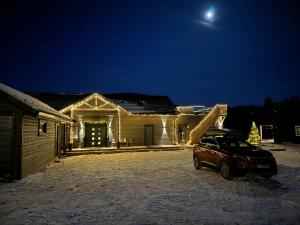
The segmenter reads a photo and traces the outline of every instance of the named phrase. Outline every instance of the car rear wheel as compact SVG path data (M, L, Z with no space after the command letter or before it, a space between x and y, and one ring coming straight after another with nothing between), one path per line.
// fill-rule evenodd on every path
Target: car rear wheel
M202 164L200 158L196 155L193 156L194 165L195 169L201 169L202 168Z
M231 168L228 162L226 161L222 161L220 164L220 170L221 174L223 177L224 178L228 180L234 179L233 178L233 173Z

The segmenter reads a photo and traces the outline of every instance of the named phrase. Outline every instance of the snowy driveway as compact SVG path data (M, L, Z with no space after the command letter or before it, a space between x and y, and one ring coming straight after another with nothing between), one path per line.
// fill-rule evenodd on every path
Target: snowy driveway
M186 225L195 224L296 224L300 223L300 167L279 164L279 174L269 181L265 181L258 177L236 178L232 181L224 180L215 170L205 169L198 171L193 168L191 150L183 150L185 151L165 152L128 153L104 155L88 155L71 157L64 159L59 163L54 163L44 170L23 180L12 183L0 183L0 224L59 224L63 225L72 224L101 224L105 225L114 224L153 225L182 224Z

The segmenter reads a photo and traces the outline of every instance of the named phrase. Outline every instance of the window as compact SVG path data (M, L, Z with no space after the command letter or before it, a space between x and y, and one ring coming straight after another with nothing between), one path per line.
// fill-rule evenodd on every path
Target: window
M199 146L206 147L208 143L206 138L202 138L204 139L200 139L199 143L201 145Z
M38 135L41 136L46 134L47 132L47 121L42 119L38 119Z
M295 126L295 134L296 136L300 136L300 126Z
M230 139L226 139L220 140L219 138L219 142L221 143L222 148L224 148L232 152L241 151L248 151L252 149L251 145L248 143L240 139L236 139L228 138Z
M205 148L213 149L214 150L218 150L219 148L218 144L215 140L207 138L202 139L200 141L200 145Z

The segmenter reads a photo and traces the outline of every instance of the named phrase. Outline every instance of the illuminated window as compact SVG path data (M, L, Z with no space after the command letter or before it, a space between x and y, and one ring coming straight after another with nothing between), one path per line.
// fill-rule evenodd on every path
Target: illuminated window
M92 136L92 140L95 140L94 136L93 138Z
M95 134L93 131L92 133L93 137Z
M96 130L94 129L96 128L92 128L92 131Z
M96 142L92 142L92 145L96 144L94 143Z
M102 144L100 143L102 142L98 142L98 145Z
M38 119L38 134L39 136L44 135L47 133L47 121L42 119Z
M98 140L101 140L101 137L98 137Z

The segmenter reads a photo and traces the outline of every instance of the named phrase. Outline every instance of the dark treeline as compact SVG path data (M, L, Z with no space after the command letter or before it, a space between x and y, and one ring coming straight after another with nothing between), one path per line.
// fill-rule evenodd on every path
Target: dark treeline
M253 120L259 129L259 125L273 125L273 130L274 138L275 142L289 142L300 143L300 136L296 136L296 126L300 126L300 98L296 97L293 97L285 99L280 102L273 102L271 98L267 97L265 101L263 106L244 106L228 107L228 115L224 123L224 127L239 130L247 137Z

